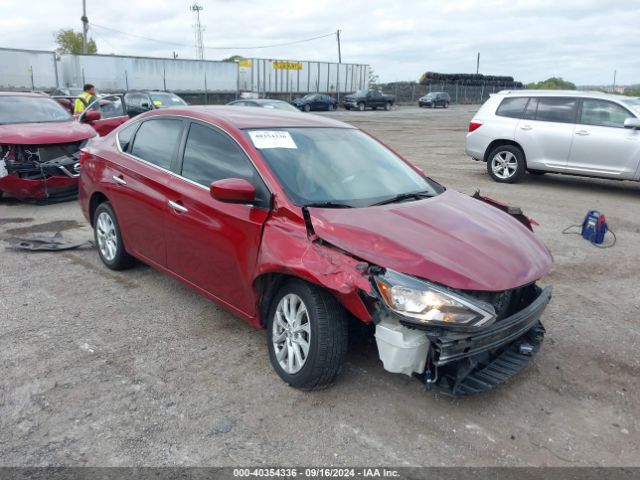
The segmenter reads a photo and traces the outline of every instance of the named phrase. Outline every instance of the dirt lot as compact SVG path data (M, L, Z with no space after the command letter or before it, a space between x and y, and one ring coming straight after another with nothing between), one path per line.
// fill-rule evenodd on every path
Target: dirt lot
M255 330L173 280L143 265L121 274L103 268L94 250L32 254L0 249L0 464L5 465L304 465L572 465L623 466L640 465L640 354L640 296L638 292L640 257L640 184L556 176L527 177L518 185L501 185L490 180L483 165L464 156L464 136L474 108L466 106L434 111L404 107L388 112L338 112L331 115L373 132L447 186L471 194L476 189L521 207L541 224L536 231L550 247L556 259L556 270L542 282L555 285L555 296L545 316L548 338L531 368L495 392L458 401L425 392L417 380L384 372L373 345L361 344L351 349L345 374L328 391L301 393L283 384L269 366L264 331ZM92 235L75 202L35 207L7 199L0 201L0 239L18 234L61 231L72 239L89 239ZM562 235L562 228L577 223L592 207L602 210L619 238L616 247L601 251L574 235Z

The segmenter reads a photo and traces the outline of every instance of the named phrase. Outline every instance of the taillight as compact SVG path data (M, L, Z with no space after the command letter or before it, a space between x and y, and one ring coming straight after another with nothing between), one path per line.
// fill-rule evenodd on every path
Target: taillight
M473 121L469 123L468 132L472 132L476 130L480 127L481 127L482 123L478 122L473 122Z

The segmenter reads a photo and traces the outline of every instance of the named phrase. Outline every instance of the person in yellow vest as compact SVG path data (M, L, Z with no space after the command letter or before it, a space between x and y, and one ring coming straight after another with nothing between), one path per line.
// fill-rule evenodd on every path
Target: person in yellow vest
M74 105L74 114L82 113L87 106L96 99L96 90L94 85L90 84L85 84L83 88L83 92L76 99Z

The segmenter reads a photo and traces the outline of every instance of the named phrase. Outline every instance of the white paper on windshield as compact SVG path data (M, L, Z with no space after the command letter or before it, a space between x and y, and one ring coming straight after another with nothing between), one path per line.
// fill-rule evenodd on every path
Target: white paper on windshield
M285 131L248 131L249 135L255 147L259 149L281 148L290 149L297 149L297 147L289 132Z
M6 176L8 176L8 172L6 168L6 164L4 159L0 159L0 178L2 178Z

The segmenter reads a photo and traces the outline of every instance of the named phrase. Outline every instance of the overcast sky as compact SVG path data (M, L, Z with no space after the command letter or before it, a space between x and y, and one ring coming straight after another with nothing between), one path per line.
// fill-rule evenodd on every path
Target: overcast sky
M471 73L475 71L476 53L481 52L480 73L511 76L523 82L535 81L558 75L577 84L610 84L617 68L617 84L640 83L640 0L447 0L433 1L295 0L198 0L204 9L201 13L205 47L235 47L269 45L304 39L342 29L342 62L369 63L382 81L417 80L424 71ZM90 34L97 42L99 53L127 55L170 56L175 50L181 58L194 58L194 14L189 10L190 0L87 0L87 14L92 25ZM39 49L55 49L54 32L61 28L81 29L82 0L33 0L29 1L0 0L0 16L3 20L0 47ZM304 43L263 49L205 50L205 58L215 60L235 54L251 57L337 61L337 43L334 36ZM98 25L175 44L170 45L109 31Z

